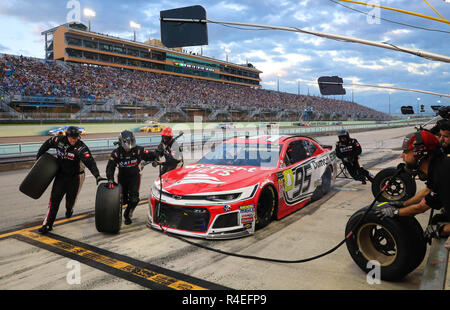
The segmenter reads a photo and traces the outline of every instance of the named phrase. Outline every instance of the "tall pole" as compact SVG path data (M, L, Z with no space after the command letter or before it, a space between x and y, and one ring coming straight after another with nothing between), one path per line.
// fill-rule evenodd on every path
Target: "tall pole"
M391 113L391 105L390 98L390 94L388 94L389 102L389 116Z
M94 17L96 16L96 12L89 8L85 8L83 11L83 13L88 19L88 30L90 33L91 29L91 21L92 17Z
M420 110L419 109L419 103L420 99L418 96L417 101L417 111L418 115Z

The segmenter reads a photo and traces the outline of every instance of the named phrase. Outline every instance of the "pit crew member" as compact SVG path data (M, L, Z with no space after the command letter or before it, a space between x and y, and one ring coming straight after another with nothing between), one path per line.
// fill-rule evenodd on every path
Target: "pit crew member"
M338 141L336 144L336 156L341 159L345 167L349 172L353 179L363 182L361 183L366 185L366 179L372 182L373 178L371 174L367 170L360 166L358 158L362 152L362 148L356 139L350 137L348 131L344 130L338 131Z
M154 152L147 150L143 147L136 144L136 140L134 135L131 131L125 130L119 135L119 147L113 150L108 161L106 169L106 174L108 181L108 187L113 190L114 186L114 178L115 168L118 167L118 183L122 186L123 204L127 204L124 214L125 224L128 225L132 223L131 219L133 212L140 200L139 197L139 191L141 179L141 161L154 161L156 157Z
M65 194L66 200L66 218L70 218L73 213L73 208L78 194L84 181L85 176L84 165L89 169L96 179L98 183L101 179L101 177L95 161L89 149L80 139L80 132L78 128L74 126L69 126L66 131L66 135L59 135L48 139L40 148L37 154L37 159L48 150L52 148L56 149L59 168L53 183L50 200L48 208L48 212L44 220L43 225L39 230L40 233L44 234L52 230L53 225L59 208L60 202Z
M450 156L439 151L439 142L437 137L429 131L423 130L405 136L402 148L403 150L402 156L407 168L417 172L421 180L426 180L426 184L429 191L419 202L413 204L399 209L395 205L389 204L384 205L376 210L376 214L382 219L387 217L394 218L401 216L412 216L418 214L423 213L431 208L440 210L439 209L443 208L443 213L439 215L439 221L432 220L426 229L425 234L426 239L430 242L432 238L440 238L450 235L450 224L443 224L442 221L450 222Z

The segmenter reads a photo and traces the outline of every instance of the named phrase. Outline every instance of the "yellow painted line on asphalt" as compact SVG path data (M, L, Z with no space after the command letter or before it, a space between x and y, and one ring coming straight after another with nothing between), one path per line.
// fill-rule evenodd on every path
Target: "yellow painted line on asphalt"
M28 238L36 242L47 245L66 252L71 253L84 258L107 266L116 269L123 271L155 283L161 285L169 287L176 290L205 290L207 289L170 276L137 266L131 264L108 256L103 255L98 253L73 244L52 238L46 235L43 235L29 231L24 230L19 233L23 237Z
M86 218L93 215L95 213L91 212L87 212L89 213L81 214L83 215L74 216L68 219L64 219L56 221L55 221L54 225L56 226L64 224L70 222ZM27 228L2 234L0 234L0 239L8 237L25 232L26 232L34 230L38 229L43 225L39 225L37 226L29 227ZM144 204L148 202L148 199L143 199L137 204L140 205ZM124 208L128 205L123 205L122 208Z
M0 235L0 239L3 238L9 237L18 234L22 234L22 233L38 229L43 225L37 225L39 226L35 226L19 230L6 233ZM55 221L54 225L60 225L69 222L85 218L93 214L92 213L92 212L89 213L80 215L72 217L72 218Z

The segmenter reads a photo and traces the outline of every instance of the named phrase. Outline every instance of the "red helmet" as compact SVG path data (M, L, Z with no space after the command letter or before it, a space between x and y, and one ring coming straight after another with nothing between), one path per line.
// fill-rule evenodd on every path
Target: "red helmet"
M171 137L173 137L173 133L171 128L170 127L166 127L166 129L165 127L161 133L162 136Z
M414 155L416 159L420 159L424 157L428 156L430 151L433 151L439 147L439 141L437 137L429 131L424 130L420 130L420 131L413 133L407 135L404 139L402 147L402 151L412 150L414 151Z

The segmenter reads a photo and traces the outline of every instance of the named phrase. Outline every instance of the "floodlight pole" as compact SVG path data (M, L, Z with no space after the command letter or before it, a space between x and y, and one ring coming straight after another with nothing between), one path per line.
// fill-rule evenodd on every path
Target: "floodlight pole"
M428 59L450 63L450 58L449 56L418 50L397 46L390 44L351 37L321 32L312 31L291 27L285 27L265 25L233 22L219 21L195 19L164 18L160 21L172 22L191 23L209 23L250 27L274 30L278 30L302 33L309 34L330 39L339 40L347 42L356 43L378 47L411 54Z

